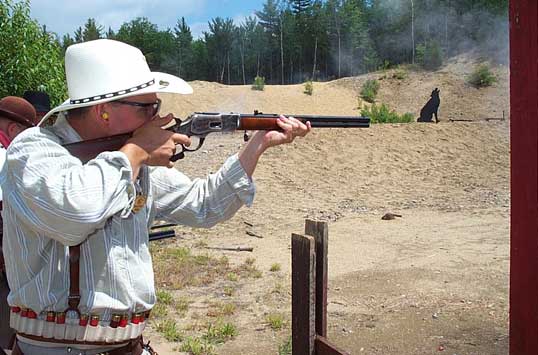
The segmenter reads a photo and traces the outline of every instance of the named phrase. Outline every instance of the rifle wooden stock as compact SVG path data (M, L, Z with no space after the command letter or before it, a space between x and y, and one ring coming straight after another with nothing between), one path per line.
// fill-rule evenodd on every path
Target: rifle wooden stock
M84 163L85 163L94 158L101 153L107 151L117 151L124 145L131 136L131 134L123 134L83 141L64 145L70 154L80 159Z

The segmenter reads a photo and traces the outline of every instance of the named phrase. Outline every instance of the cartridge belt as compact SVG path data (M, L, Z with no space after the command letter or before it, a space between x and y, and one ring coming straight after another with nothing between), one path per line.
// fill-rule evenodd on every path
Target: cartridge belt
M79 314L74 317L72 312L67 317L65 312L41 312L39 315L30 309L18 307L11 307L10 322L10 326L23 336L34 336L57 340L87 342L124 343L132 339L138 338L142 333L146 325L146 321L149 316L150 312L145 312L130 314L113 314L110 320L104 321L99 319L99 315L91 315Z
M139 355L143 354L144 346L142 336L128 341L127 343L124 341L118 344L125 345L106 352L109 355L122 355L126 354ZM113 343L97 342L88 342L66 341L51 339L35 336L31 336L24 334L18 333L21 337L36 341L47 342L53 343L61 345L89 345L104 346L117 345ZM11 355L24 355L18 345L16 341Z

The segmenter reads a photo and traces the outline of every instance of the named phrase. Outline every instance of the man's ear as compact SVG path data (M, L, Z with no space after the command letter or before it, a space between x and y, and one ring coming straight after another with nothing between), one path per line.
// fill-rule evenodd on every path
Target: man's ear
M14 122L10 122L7 126L6 133L7 137L12 141L18 134L25 130L26 127L24 127L18 123Z
M105 103L104 104L100 104L93 107L93 109L96 111L94 112L99 122L103 124L108 125L110 114L107 109L110 106Z

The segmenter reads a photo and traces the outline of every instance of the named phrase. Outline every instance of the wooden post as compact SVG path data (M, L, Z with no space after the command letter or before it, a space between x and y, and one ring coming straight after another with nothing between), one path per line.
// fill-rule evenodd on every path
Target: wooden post
M315 263L315 244L314 237L292 234L292 347L293 355L315 355L315 350Z
M306 220L305 225L305 232L307 236L292 234L292 347L293 355L348 355L348 353L339 349L327 340L327 291L328 269L328 223Z
M510 91L511 113L510 117L511 151L511 170L510 277L510 355L526 354L536 354L538 350L538 198L538 102L538 86L536 82L538 78L538 4L536 0L510 0Z
M316 311L316 333L323 337L327 337L327 295L328 273L328 226L327 222L314 221L310 220L305 220L305 234L314 237L315 242L316 260L316 303L315 307Z
M316 355L350 355L349 353L342 350L338 348L333 344L328 341L325 337L317 336L316 339L315 347Z

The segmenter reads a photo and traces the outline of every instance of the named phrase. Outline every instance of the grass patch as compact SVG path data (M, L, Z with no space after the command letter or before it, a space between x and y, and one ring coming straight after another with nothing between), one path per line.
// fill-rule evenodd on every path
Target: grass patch
M262 273L257 267L255 264L256 259L252 258L247 258L244 263L237 268L240 274L243 274L249 277L256 278L261 278L263 274Z
M179 299L174 302L174 307L176 311L177 312L181 315L184 316L188 310L189 308L190 303L189 299L183 297Z
M223 292L226 296L231 297L235 292L235 291L234 287L230 286L225 286L223 290Z
M235 312L236 308L235 304L231 303L216 303L211 306L207 313L207 316L212 317L220 317L233 315Z
M276 283L271 292L272 293L283 294L285 291L284 285L281 283Z
M264 77L256 76L254 80L253 84L251 88L253 90L260 91L264 91L265 82L265 78Z
M157 323L156 330L163 335L164 338L169 341L174 342L178 342L183 340L183 335L179 329L178 330L177 325L174 321L167 319L161 322Z
M369 117L371 119L371 123L408 123L414 121L414 117L411 113L407 113L400 115L393 110L390 110L387 105L383 104L380 107L374 104L369 107L366 107L361 110L361 115Z
M277 331L281 330L284 326L284 319L282 315L274 313L275 314L268 314L266 317L266 321L273 330Z
M310 80L309 80L305 82L304 87L304 94L310 95L310 97L313 93L314 88L313 86L313 82Z
M187 337L182 343L178 351L186 352L193 355L210 355L214 354L214 346L206 342L199 338L193 337Z
M292 353L292 338L290 335L287 340L278 346L278 355L291 355Z
M232 303L226 303L222 305L221 310L223 315L227 316L232 315L234 314L236 309L236 305Z
M165 290L157 290L156 293L157 301L155 305L152 310L152 317L161 318L168 316L168 306L172 304L174 300L172 294Z
M495 75L492 71L488 64L482 63L476 67L474 71L470 74L467 80L470 84L478 88L491 86L493 84L497 81L497 77Z
M275 263L271 265L270 270L272 272L277 272L281 270L281 265L279 263Z
M236 337L238 333L237 329L234 324L225 322L217 321L216 325L208 322L205 326L201 327L197 323L186 328L186 330L197 331L203 331L203 334L199 336L184 336L181 345L178 350L192 354L202 354L206 355L213 354L215 350L214 346L223 343L232 338Z
M207 254L193 255L190 249L182 247L178 248L163 245L151 244L151 251L153 258L154 271L157 285L161 288L166 289L181 289L187 286L194 285L203 285L208 284L225 275L231 271L227 257L218 259ZM161 297L166 297L164 293L161 293Z
M379 81L374 79L370 79L365 82L362 87L360 94L361 98L366 101L370 103L374 102L380 87Z
M168 310L166 305L160 303L156 303L154 307L152 308L151 315L152 318L162 318L167 316L168 314Z
M392 78L399 80L405 80L408 76L408 72L404 68L398 67L393 73Z
M171 293L165 290L158 290L156 293L157 298L157 302L166 305L171 305L173 301L173 297Z
M222 323L215 325L210 323L207 328L206 334L202 337L208 341L212 343L222 343L229 339L236 337L238 333L236 328L234 324L228 323Z
M234 282L238 280L238 276L237 273L231 272L226 275L226 279L229 281L233 281Z

